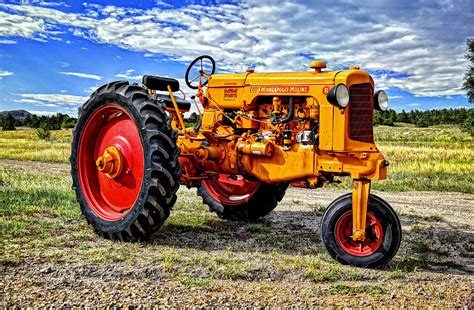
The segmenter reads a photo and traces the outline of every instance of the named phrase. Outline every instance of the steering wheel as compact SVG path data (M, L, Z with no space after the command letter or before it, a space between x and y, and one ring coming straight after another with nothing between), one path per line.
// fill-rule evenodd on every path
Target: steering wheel
M216 67L214 59L210 56L206 55L202 55L195 59L188 67L186 71L185 77L185 81L188 87L193 89L197 89L201 86L207 85L208 81L208 77L213 74L214 74ZM192 79L190 79L190 76L196 76ZM205 71L210 71L210 73L206 73Z

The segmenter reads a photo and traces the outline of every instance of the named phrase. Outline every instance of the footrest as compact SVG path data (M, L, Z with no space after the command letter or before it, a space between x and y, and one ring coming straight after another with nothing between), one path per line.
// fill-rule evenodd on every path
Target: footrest
M175 98L179 111L185 112L189 111L191 107L191 103L190 102L180 98L176 97ZM166 107L174 109L174 106L170 96L166 95L157 95L156 98L159 102L165 104Z

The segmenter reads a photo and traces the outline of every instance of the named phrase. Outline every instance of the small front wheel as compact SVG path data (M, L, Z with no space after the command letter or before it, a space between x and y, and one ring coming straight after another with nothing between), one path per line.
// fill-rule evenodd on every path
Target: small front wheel
M398 218L395 212L388 203L379 197L371 194L369 198L366 225L366 239L362 242L352 240L352 194L348 194L338 198L332 202L322 217L321 228L322 239L326 248L331 256L341 263L361 267L377 268L387 263L397 252L401 241L401 226Z

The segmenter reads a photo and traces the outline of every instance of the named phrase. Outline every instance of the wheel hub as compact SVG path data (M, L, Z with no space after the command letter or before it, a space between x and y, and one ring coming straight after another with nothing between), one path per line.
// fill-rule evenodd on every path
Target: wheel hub
M345 252L355 256L361 257L370 255L376 252L382 244L384 236L383 228L381 223L372 212L367 212L366 225L364 232L365 237L364 240L355 241L354 235L357 231L353 231L353 215L351 210L342 215L338 221L335 228L336 239L340 246Z
M103 173L109 178L113 179L120 175L122 168L122 155L120 151L114 146L109 146L104 152L102 156L98 157L96 161L96 165L99 171Z
M113 104L108 104L92 112L85 125L79 143L78 156L78 165L80 184L86 200L92 211L100 218L107 221L115 221L124 217L135 205L140 193L144 176L144 151L138 126L129 112L123 107Z

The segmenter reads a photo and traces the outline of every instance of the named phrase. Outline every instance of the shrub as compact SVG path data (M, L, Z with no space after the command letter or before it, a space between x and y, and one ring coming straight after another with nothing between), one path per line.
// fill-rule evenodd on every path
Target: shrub
M41 127L36 130L36 135L37 135L39 139L45 140L49 140L51 136L51 134L49 130L44 127Z

